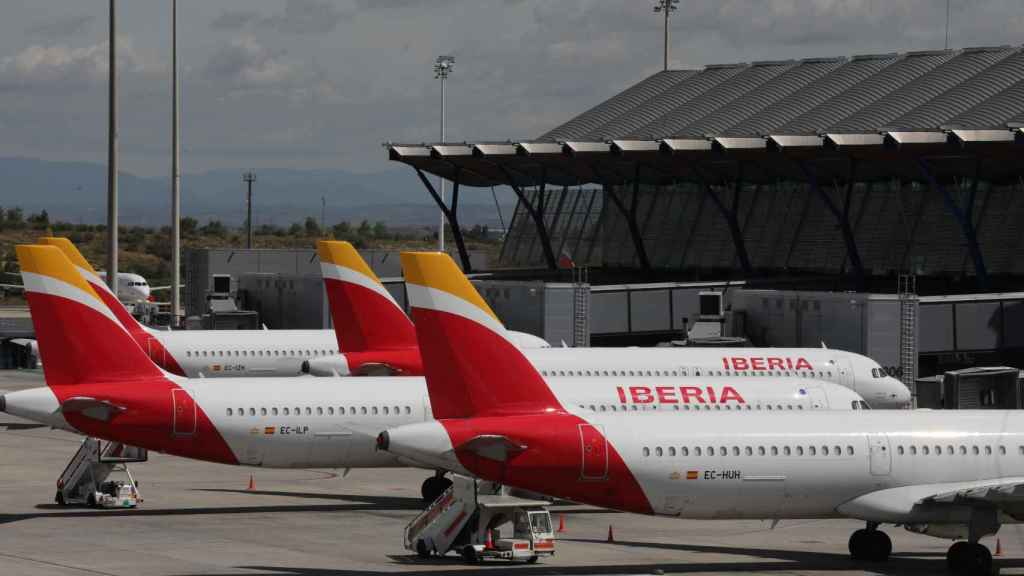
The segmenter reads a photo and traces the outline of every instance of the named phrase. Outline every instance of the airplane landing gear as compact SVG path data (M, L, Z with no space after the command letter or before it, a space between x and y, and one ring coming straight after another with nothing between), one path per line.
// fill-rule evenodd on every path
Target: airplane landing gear
M992 569L992 556L987 547L977 542L959 541L951 545L947 553L947 565L953 573L963 576L988 576Z
M446 490L452 485L452 481L444 476L442 472L438 473L424 480L421 486L421 496L425 504L431 504Z
M873 562L884 562L888 559L892 551L892 542L887 534L877 529L877 524L869 523L867 528L854 531L849 540L849 549L851 557L855 560L865 560Z

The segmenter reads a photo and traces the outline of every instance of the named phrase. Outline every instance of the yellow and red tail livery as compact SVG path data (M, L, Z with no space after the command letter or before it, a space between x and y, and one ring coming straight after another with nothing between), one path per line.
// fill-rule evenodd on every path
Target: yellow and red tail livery
M333 321L338 339L339 350L345 353L408 348L415 348L417 343L415 330L409 318L351 244L343 241L323 241L318 241L318 252Z
M492 310L446 253L405 253L400 255L427 380L439 384L428 389L434 416L438 419L490 415L556 411L561 411L562 407L536 369L518 349ZM455 346L454 342L466 342L465 346Z
M156 377L162 376L161 372L150 360L89 283L81 275L65 254L57 246L21 245L16 247L27 299L30 306L41 356L45 358L44 371L49 386Z
M94 291L144 352L148 352L151 359L161 367L177 375L184 376L185 372L175 359L165 348L158 338L153 337L147 329L136 320L72 242L66 237L42 237L37 241L42 245L53 246L61 250L77 271L88 283Z

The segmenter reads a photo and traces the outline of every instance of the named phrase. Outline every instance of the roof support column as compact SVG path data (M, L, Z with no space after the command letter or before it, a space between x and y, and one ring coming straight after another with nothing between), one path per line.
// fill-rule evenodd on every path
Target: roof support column
M439 195L433 185L418 167L414 167L418 176L441 210L450 227L453 237L455 241L464 272L469 273L473 272L471 261L464 240L457 213L460 185L460 169L456 166L451 199L451 207L449 208Z
M537 207L531 203L520 187L515 182L508 170L500 164L498 166L521 203L527 211L534 223L541 243L544 256L547 267L552 270L557 270L557 263L546 226L544 222L544 210L546 190L546 170L542 168L541 187L537 199Z
M842 209L836 205L835 201L820 187L814 170L802 162L798 163L802 171L808 179L808 183L813 193L820 197L839 224L847 254L847 258L854 273L856 288L863 291L865 284L865 274L850 221L849 215L855 176L856 161L851 158Z
M707 197L711 199L727 222L740 265L746 274L752 274L752 268L746 248L742 230L738 219L739 201L743 183L742 164L739 164L738 172L733 188L733 195L731 206L727 206L723 200L706 181L696 166L692 166L694 172L698 177Z
M626 206L622 198L616 193L612 187L605 183L602 184L605 194L626 218L629 231L635 247L636 254L642 268L648 272L651 268L637 220L637 212L639 196L639 180L640 164L637 163L634 171L633 192L629 207Z
M987 289L989 285L987 271L977 238L976 229L974 223L974 208L978 182L980 175L980 160L976 160L974 180L970 189L968 199L964 207L959 206L947 187L942 185L924 158L919 158L918 162L922 172L928 181L933 191L940 193L947 207L960 225L970 255L974 265L978 286L983 289Z

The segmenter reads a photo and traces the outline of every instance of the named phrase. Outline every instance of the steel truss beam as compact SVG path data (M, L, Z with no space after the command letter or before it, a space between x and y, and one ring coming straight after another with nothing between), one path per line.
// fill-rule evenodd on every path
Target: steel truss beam
M469 273L473 271L469 255L464 240L457 213L460 188L460 168L456 166L453 181L453 187L450 207L443 201L429 180L418 167L414 167L418 176L443 213L450 227L457 248L464 272Z

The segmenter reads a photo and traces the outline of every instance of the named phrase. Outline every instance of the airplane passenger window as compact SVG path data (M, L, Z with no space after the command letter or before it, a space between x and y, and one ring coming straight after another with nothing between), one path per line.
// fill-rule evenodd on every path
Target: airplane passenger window
M668 454L671 458L672 457L676 456L676 449L673 447L669 447L668 450Z
M701 456L702 454L702 450L700 446L694 448L694 452L696 456Z
M648 447L644 447L642 451L644 457L649 457L650 455L650 450Z
M709 445L706 449L706 454L709 456L714 456L715 452L714 447L710 446Z
M323 415L323 408L321 407L317 407L317 415Z
M959 447L959 451L960 455L966 455L967 453L966 447L964 445L960 445Z
M307 406L305 409L305 413L307 416L312 414L312 412L311 408Z
M294 414L298 416L299 415L301 415L301 411L299 407L295 407L294 410Z
M849 445L847 447L847 455L852 456L854 455L854 450L853 446Z
M231 416L233 415L233 411L232 408L228 407L226 411L227 416Z
M941 446L937 445L935 447L935 454L937 455L941 455L942 453L942 451Z
M914 456L917 455L917 447L912 445L909 448L910 455Z
M1020 445L1018 450L1020 455L1024 456L1024 445Z
M367 409L364 405L363 407L360 407L360 410L361 414L366 415L367 413Z
M378 413L378 409L375 405L373 408L372 406L372 413L373 415L377 415Z
M680 450L680 455L684 457L689 455L689 451L687 447L681 447Z
M897 454L901 456L904 455L904 448L901 444L900 446L897 446Z
M999 447L999 453L1000 455L1004 455L1006 454L1006 450L1005 446L1001 445Z
M607 406L605 405L601 405L600 404L599 409L601 412L605 412L607 410Z
M735 445L732 449L733 454L734 456L738 456L740 455L740 451L739 447L735 447Z
M828 456L829 454L829 448L826 446L822 446L821 451L822 455L824 456Z
M406 406L405 409L405 414L411 414L411 408L408 406Z
M810 456L815 456L816 454L816 448L813 446L809 446L808 448L808 452Z
M972 454L975 455L979 455L979 450L978 446L972 446Z
M774 446L772 446L771 449L771 455L773 456L777 456L778 454L778 447Z
M290 415L290 410L288 407L284 407L283 410L283 415L287 416Z
M266 416L268 413L267 408L263 407L261 407L260 412L262 416Z
M655 448L655 454L658 458L659 457L663 456L663 450L660 446Z
M783 449L783 454L786 456L790 456L791 454L791 450L789 446L784 446Z
M650 370L647 370L646 373L647 376L650 377L652 375Z
M804 451L803 447L799 446L796 447L796 452L797 456L802 456L804 455Z
M930 453L929 447L927 446L923 446L922 449L922 455L929 455Z
M338 414L341 415L345 415L346 413L346 411L345 407L341 406L339 406L338 409Z
M954 453L954 449L952 445L947 445L946 450L946 454L949 455L953 455Z
M249 408L249 414L250 416L254 416L256 415L255 408Z
M382 410L384 415L389 415L389 407L385 406L384 406Z
M747 456L751 456L753 455L753 451L752 447L748 446L746 447L745 448L745 455Z
M186 351L186 355L187 357L191 357L191 351Z
M767 410L771 411L773 408L772 409L772 405L769 404L767 405L766 406Z
M837 457L842 455L842 450L840 446L836 445L835 447L834 445L834 453ZM883 447L883 451L887 448Z
M786 406L787 410L793 410L793 406L791 404L787 404Z
M764 446L759 446L758 449L758 455L760 456L764 456L766 455L766 451Z
M991 446L985 446L985 455L991 455L992 453L992 451Z
M273 416L277 416L278 414L278 408L274 407L271 408L271 413Z

